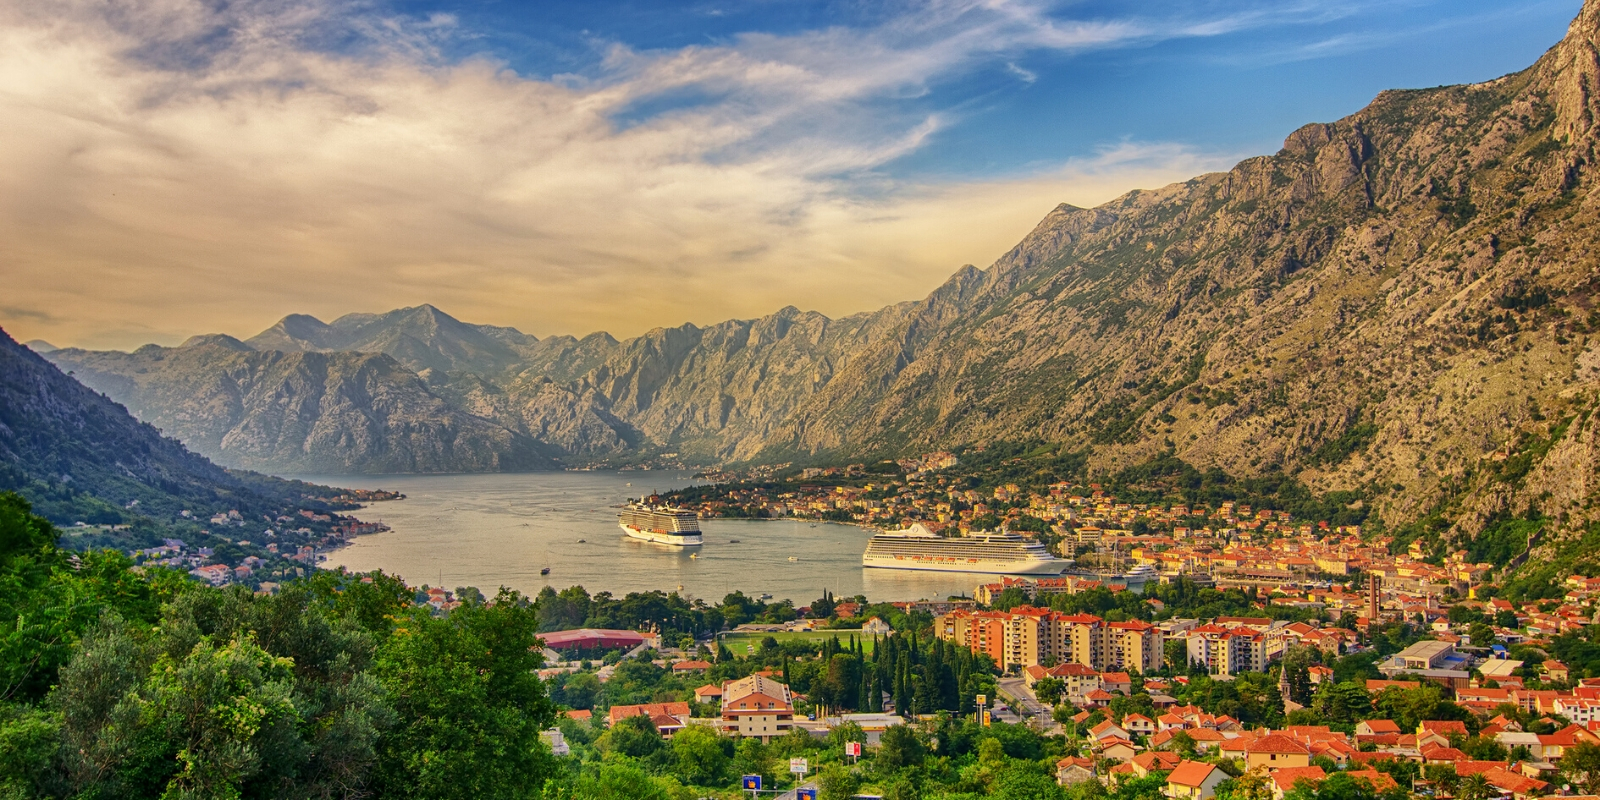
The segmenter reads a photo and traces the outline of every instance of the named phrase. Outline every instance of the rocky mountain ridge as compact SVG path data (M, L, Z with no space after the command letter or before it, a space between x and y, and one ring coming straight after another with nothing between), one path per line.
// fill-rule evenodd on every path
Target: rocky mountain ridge
M656 330L636 339L496 336L477 326L452 327L435 309L403 336L387 332L403 312L324 324L295 316L244 344L258 349L369 348L391 354L445 405L578 460L664 450L710 461L836 460L1001 441L1037 441L1041 452L1072 455L1087 476L1168 455L1242 476L1283 470L1319 491L1353 491L1394 526L1447 513L1443 534L1468 536L1508 515L1542 515L1569 532L1593 519L1597 460L1590 412L1600 391L1600 279L1592 246L1600 237L1600 183L1594 170L1600 102L1600 0L1588 0L1563 41L1527 70L1482 84L1385 92L1356 115L1295 130L1278 153L1153 191L1137 191L1092 210L1060 206L988 270L965 267L924 299L836 320L790 308L757 320ZM118 397L112 378L139 368L132 361L88 380ZM62 350L49 356L65 367L102 357Z
M182 443L133 418L125 408L77 382L0 329L0 490L19 491L32 502L37 512L64 526L77 522L144 525L152 520L170 522L186 512L201 520L214 513L238 510L252 516L289 507L321 508L341 490L226 470L185 448Z

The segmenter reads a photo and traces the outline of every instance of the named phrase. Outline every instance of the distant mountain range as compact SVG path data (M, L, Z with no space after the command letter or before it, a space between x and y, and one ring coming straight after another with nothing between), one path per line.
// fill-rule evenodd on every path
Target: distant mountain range
M32 501L37 512L63 525L78 521L107 524L178 520L184 510L199 520L232 509L251 516L297 508L323 508L340 490L223 469L132 416L120 405L72 379L0 330L0 490L18 490Z
M1095 209L1058 206L1011 252L985 270L965 266L926 298L836 320L789 307L761 319L662 329L622 342L604 334L538 339L510 329L464 324L429 306L323 322L294 315L246 342L213 336L127 354L58 350L48 358L220 462L268 469L435 470L515 469L667 451L700 461L860 458L999 441L1029 441L1077 460L1090 475L1168 455L1242 476L1284 470L1319 491L1355 491L1390 520L1416 519L1475 485L1456 525L1470 528L1498 515L1536 513L1588 520L1599 473L1591 411L1600 389L1597 159L1600 155L1600 0L1589 1L1564 40L1527 70L1484 84L1382 93L1368 108L1335 123L1309 125L1290 135L1279 153L1154 191L1135 191Z

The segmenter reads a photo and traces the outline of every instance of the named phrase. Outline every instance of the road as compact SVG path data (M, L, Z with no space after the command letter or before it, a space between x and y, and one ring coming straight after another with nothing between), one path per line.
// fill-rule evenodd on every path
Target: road
M1001 678L998 682L999 690L1003 697L1011 698L1011 704L1015 710L1016 715L1036 720L1041 728L1048 730L1056 725L1051 717L1052 708L1038 700L1023 678ZM1006 722L1014 722L1007 718Z

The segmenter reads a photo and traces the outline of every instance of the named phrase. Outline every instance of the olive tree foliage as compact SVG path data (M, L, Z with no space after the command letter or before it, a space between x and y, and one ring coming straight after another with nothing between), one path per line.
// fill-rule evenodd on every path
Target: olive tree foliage
M376 760L376 742L394 718L379 684L367 671L375 652L373 637L352 621L331 619L308 604L309 594L297 590L266 599L240 591L189 592L172 601L156 631L142 630L108 611L86 635L50 700L62 721L62 773L75 794L85 797L334 797L355 794Z
M553 756L540 739L540 732L554 724L557 712L536 672L544 663L538 643L538 619L533 604L515 591L502 589L490 603L466 603L441 618L424 609L414 607L398 617L395 628L380 649L374 669L400 720L380 741L377 764L371 785L378 796L486 800L535 796L556 767Z

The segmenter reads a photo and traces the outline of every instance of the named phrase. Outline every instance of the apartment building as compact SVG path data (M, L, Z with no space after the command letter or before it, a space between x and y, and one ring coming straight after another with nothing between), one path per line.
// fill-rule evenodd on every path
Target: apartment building
M990 654L1003 669L1024 668L1046 664L1079 664L1099 670L1111 669L1153 671L1161 668L1164 640L1161 630L1151 624L1137 621L1111 623L1090 614L1070 615L1023 605L1008 612L979 612L955 611L937 618L935 628L942 638L976 652Z
M723 731L731 735L758 738L764 743L787 734L793 725L793 698L788 686L761 675L752 676L724 684L721 714Z
M1106 623L1102 635L1102 655L1107 669L1136 670L1146 674L1161 669L1164 658L1164 644L1162 631L1150 623L1139 621Z
M1243 672L1264 671L1269 662L1264 632L1245 627L1229 627L1213 623L1197 627L1191 631L1187 639L1188 658L1191 663L1205 666L1211 672L1221 675L1235 675Z

